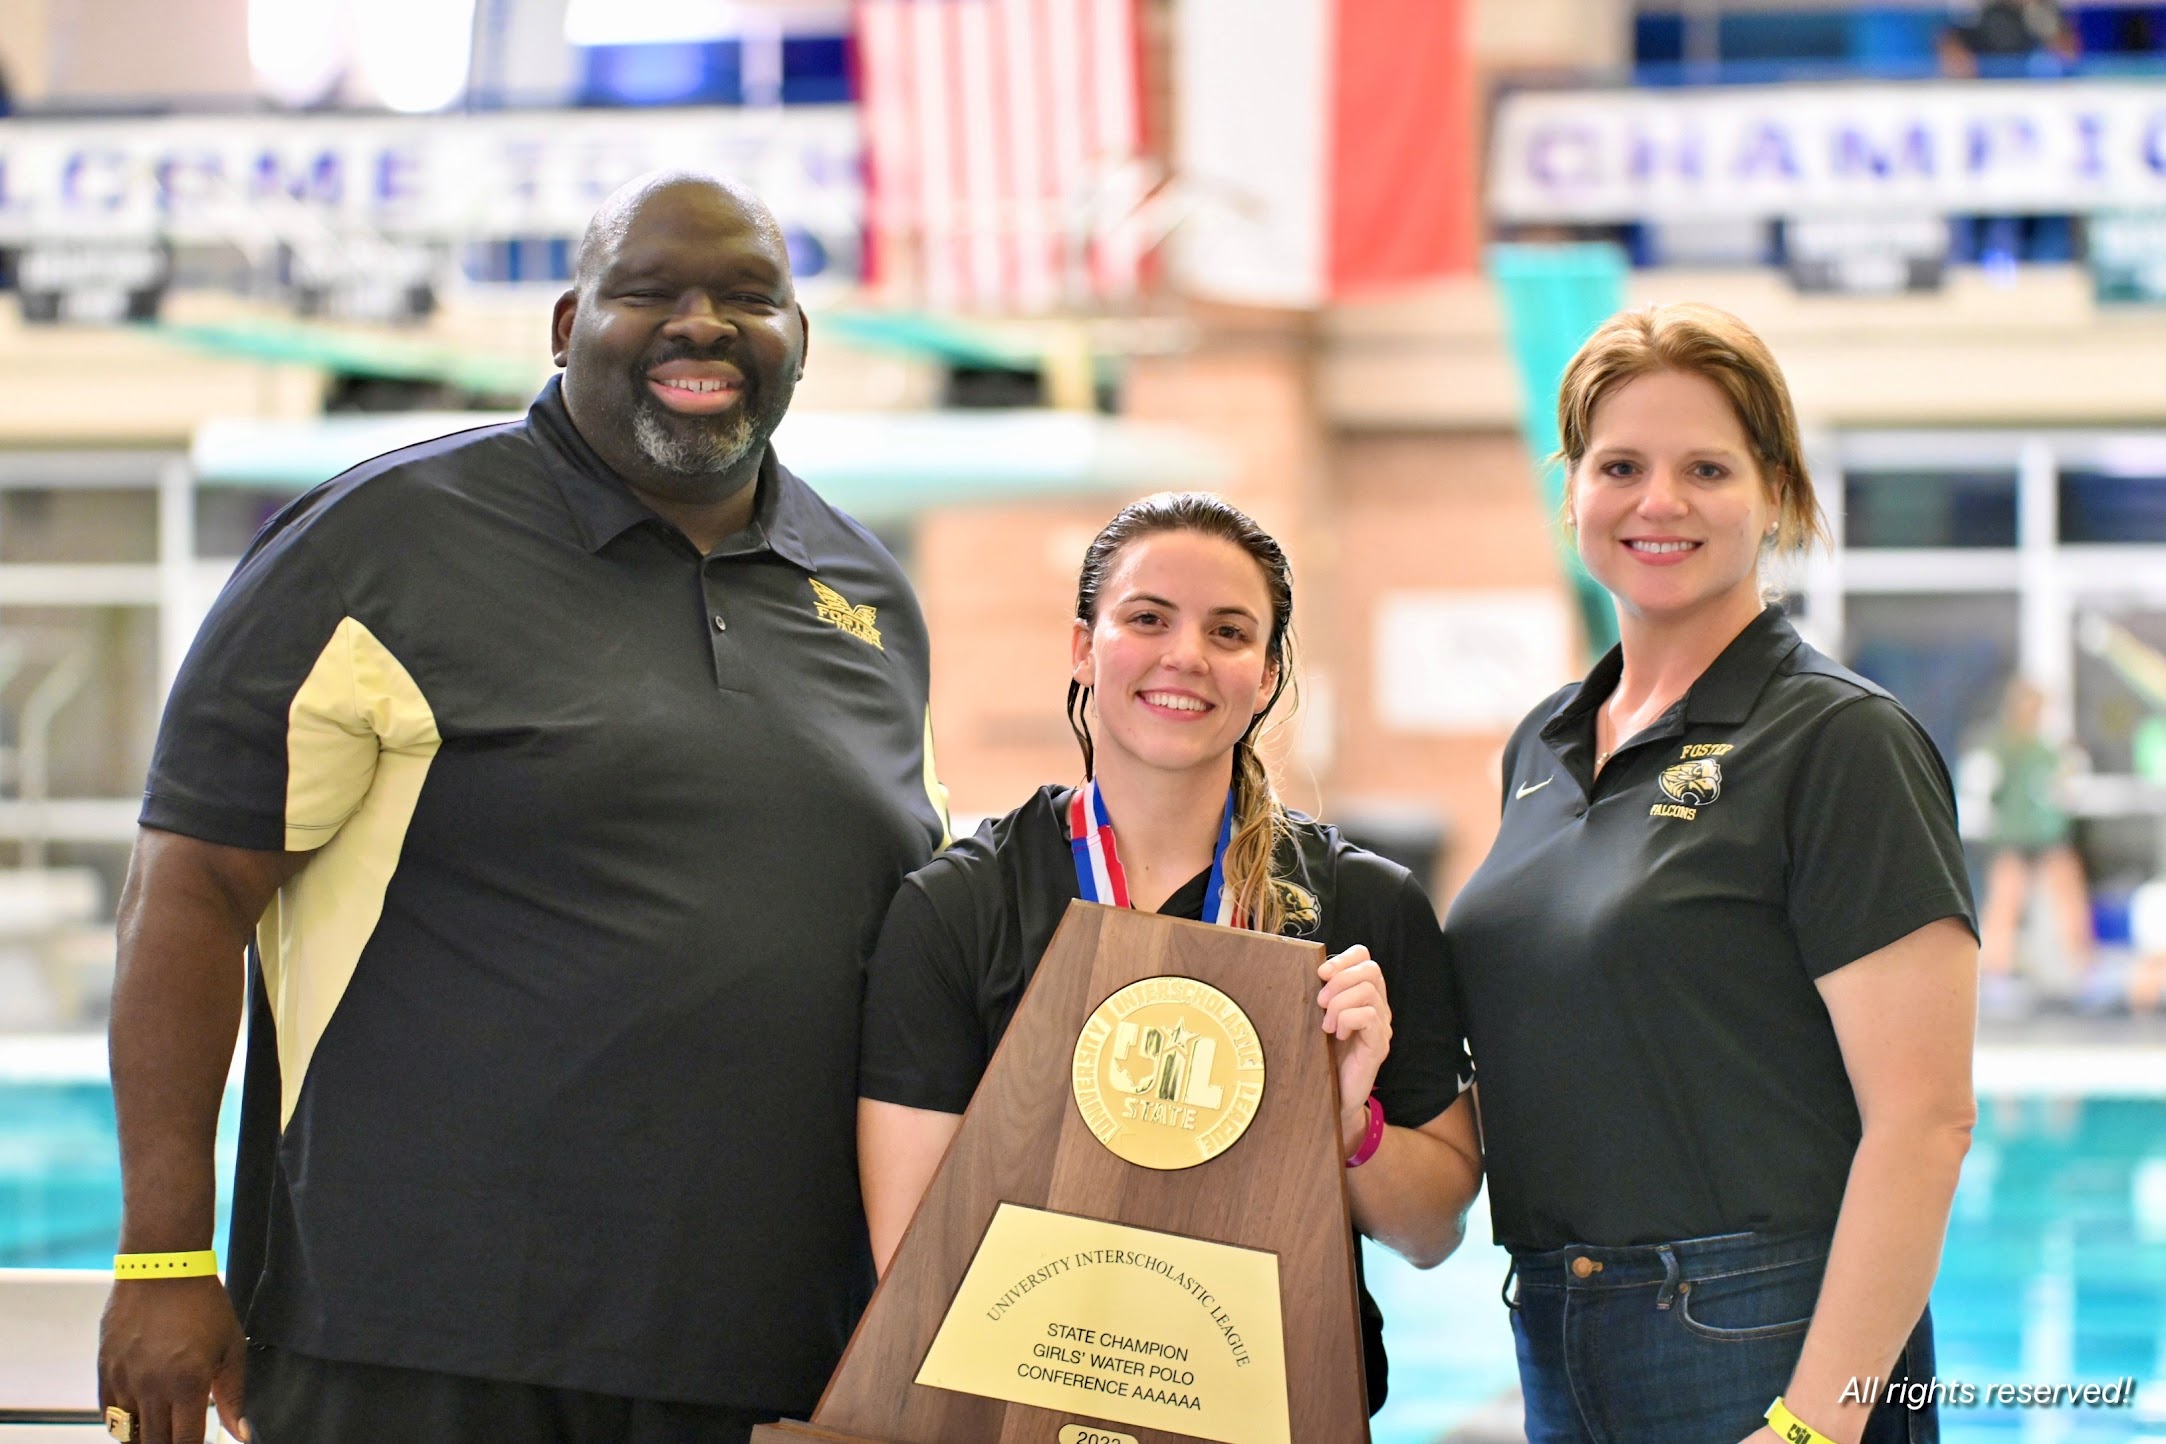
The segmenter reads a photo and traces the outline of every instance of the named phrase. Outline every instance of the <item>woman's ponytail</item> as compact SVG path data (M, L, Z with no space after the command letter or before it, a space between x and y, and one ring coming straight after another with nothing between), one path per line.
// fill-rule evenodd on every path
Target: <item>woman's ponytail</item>
M1246 924L1266 933L1283 932L1288 916L1287 882L1275 872L1283 844L1291 844L1292 834L1287 812L1278 796L1268 770L1250 738L1244 737L1235 748L1234 812L1233 829L1225 860L1225 883Z

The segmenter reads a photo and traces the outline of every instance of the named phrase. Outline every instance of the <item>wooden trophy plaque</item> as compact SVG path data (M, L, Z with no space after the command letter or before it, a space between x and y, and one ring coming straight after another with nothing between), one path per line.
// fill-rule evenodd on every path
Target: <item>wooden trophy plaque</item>
M756 1427L753 1444L1297 1444L1366 1444L1368 1411L1333 1059L1316 1004L1320 945L1077 901L1066 913L924 1198L810 1422Z

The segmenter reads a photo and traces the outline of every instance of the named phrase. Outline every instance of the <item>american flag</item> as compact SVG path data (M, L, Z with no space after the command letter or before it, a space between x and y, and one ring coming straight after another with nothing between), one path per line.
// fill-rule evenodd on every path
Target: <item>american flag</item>
M861 103L868 136L873 283L889 300L947 310L1036 314L1116 302L1137 292L1145 247L1135 213L1149 186L1141 159L1138 0L860 0L856 9Z

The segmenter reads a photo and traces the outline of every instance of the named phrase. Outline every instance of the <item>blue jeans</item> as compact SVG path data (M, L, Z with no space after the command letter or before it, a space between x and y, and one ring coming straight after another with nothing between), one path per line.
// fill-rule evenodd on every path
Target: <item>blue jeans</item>
M1768 1404L1786 1388L1814 1311L1829 1248L1828 1232L1783 1235L1739 1234L1623 1248L1575 1246L1544 1252L1515 1251L1505 1293L1512 1312L1529 1444L1737 1444L1761 1427ZM1931 1401L1915 1411L1884 1399L1871 1416L1862 1444L1939 1444L1938 1413ZM1884 1384L1916 1379L1923 1394L1935 1371L1930 1313L1921 1319Z

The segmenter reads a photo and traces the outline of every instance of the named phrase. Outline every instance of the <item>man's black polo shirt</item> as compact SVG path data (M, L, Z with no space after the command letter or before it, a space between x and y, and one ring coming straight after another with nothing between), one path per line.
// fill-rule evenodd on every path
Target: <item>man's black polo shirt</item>
M926 634L906 577L880 544L767 457L752 525L708 558L636 500L577 436L553 381L523 421L448 437L372 460L303 497L264 528L212 610L172 692L141 822L235 847L316 851L260 924L230 1281L252 1337L318 1356L636 1396L802 1411L814 1403L871 1285L852 1151L862 960L894 888L944 840L944 808L928 750Z
M1595 710L1616 687L1622 660L1615 649L1585 679L1538 706L1507 744L1501 827L1490 854L1456 899L1446 924L1475 1056L1495 1235L1513 1248L1638 1244L1742 1231L1832 1226L1860 1135L1858 1110L1816 979L1943 917L1975 924L1946 768L1922 729L1888 694L1807 646L1772 607L1741 632L1678 703L1593 776Z

